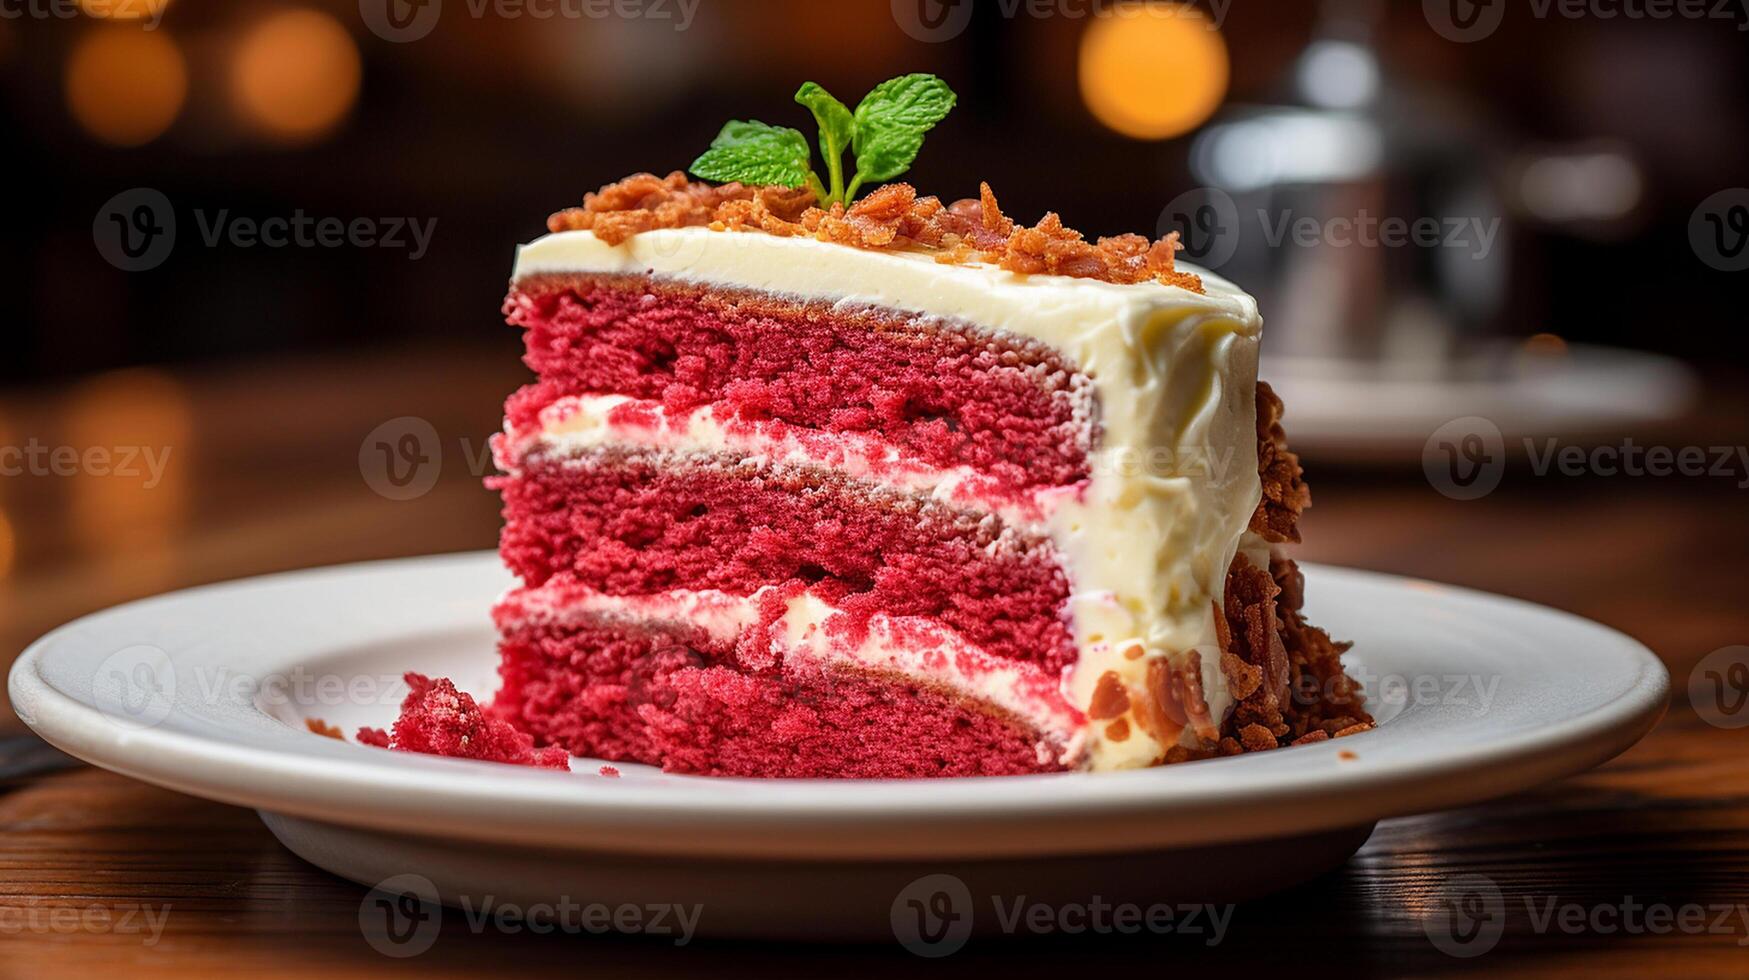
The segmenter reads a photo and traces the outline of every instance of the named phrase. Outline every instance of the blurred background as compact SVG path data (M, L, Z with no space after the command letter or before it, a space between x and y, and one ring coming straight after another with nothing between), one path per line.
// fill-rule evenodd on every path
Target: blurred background
M517 338L497 313L516 244L543 233L545 216L628 172L683 168L730 117L805 126L792 92L810 78L852 103L877 81L911 70L941 74L961 97L906 179L949 200L990 181L1009 214L1030 223L1050 209L1090 235L1181 230L1188 256L1257 292L1269 324L1268 373L1288 397L1290 434L1308 459L1319 502L1308 523L1308 556L1445 578L1606 613L1680 579L1690 557L1745 542L1738 475L1623 478L1532 471L1522 441L1608 448L1636 438L1675 447L1743 444L1743 268L1749 265L1749 13L1708 4L1630 17L1621 4L1145 2L1053 0L0 0L0 134L13 193L0 240L0 643L2 660L56 622L119 600L192 583L312 564L494 545L497 503L478 483L504 395L524 379ZM1472 416L1503 470L1481 500L1436 475L1475 427L1441 428ZM1622 557L1619 527L1644 561L1615 569L1613 597L1547 587L1570 570L1573 551Z

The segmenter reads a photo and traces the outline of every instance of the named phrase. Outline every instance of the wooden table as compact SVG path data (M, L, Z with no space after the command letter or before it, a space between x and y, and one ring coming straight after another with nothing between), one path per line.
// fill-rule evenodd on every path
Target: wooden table
M1596 772L1466 810L1386 821L1346 868L1286 894L1240 906L1222 944L1170 936L974 943L945 963L950 969L1088 975L1212 968L1240 976L1310 961L1347 974L1441 973L1463 969L1584 976L1749 976L1749 830L1749 731L1708 725L1688 704L1689 670L1708 652L1749 641L1749 493L1727 478L1535 477L1517 462L1499 491L1477 502L1448 501L1414 473L1313 471L1317 503L1306 519L1306 558L1472 585L1569 609L1638 635L1667 661L1676 684L1669 715L1642 744ZM138 595L246 574L393 555L492 547L497 520L494 499L478 487L473 456L496 422L501 395L521 379L510 340L493 350L359 357L216 374L130 374L0 400L0 445L170 443L173 460L154 488L119 477L0 477L0 651L6 659L54 623ZM546 967L590 974L766 976L777 970L881 976L920 963L901 949L697 944L681 949L642 940L474 933L450 916L433 951L403 962L375 954L357 925L362 888L309 867L282 849L251 812L181 796L94 769L76 769L0 788L0 976L37 977L70 970L137 976L223 969L265 974L412 972L449 975ZM387 501L360 478L358 445L376 423L408 414L430 419L447 446L438 486L414 502ZM1422 924L1450 876L1485 874L1506 896L1508 929L1497 947L1478 960L1456 960L1433 947ZM1721 932L1627 933L1596 917L1624 904L1729 907ZM1664 438L1671 445L1744 443L1740 404ZM1576 905L1605 928L1539 927L1529 911Z

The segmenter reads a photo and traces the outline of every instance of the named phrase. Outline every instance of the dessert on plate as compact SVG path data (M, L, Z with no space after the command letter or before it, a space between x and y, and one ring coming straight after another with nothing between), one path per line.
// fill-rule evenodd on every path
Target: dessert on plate
M1086 239L1051 214L1030 227L1008 218L987 184L976 198L946 203L888 181L906 168L953 95L930 75L884 83L853 112L810 83L796 97L816 115L827 174L815 174L801 133L757 123L730 123L688 176L633 175L550 217L548 234L519 249L504 312L523 333L534 381L510 397L495 449L505 520L500 552L521 584L498 603L502 690L469 724L507 723L538 746L689 773L744 776L923 777L1130 768L1275 748L1370 728L1360 688L1342 670L1341 645L1301 618L1302 578L1282 548L1295 542L1308 491L1282 433L1282 405L1256 377L1261 321L1254 300L1229 282L1176 265L1177 236ZM408 742L442 744L408 722Z

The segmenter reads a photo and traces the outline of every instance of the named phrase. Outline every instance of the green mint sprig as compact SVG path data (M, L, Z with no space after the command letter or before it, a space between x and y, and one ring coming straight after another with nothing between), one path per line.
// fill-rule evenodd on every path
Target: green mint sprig
M808 81L796 92L795 101L812 112L818 129L818 145L828 173L825 180L813 169L808 141L801 131L754 121L733 121L725 126L705 153L692 163L691 172L702 179L811 188L821 207L851 203L864 182L891 180L911 167L926 135L953 108L957 97L945 82L932 74L909 74L882 83L865 96L853 112L818 84ZM847 183L843 156L849 149L856 166Z

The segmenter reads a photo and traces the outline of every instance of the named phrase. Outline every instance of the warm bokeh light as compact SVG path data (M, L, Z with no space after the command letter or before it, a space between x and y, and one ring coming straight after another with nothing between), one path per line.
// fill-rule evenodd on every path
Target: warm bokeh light
M1186 133L1210 118L1227 92L1229 76L1228 51L1216 26L1196 8L1165 3L1115 7L1111 13L1093 19L1081 41L1079 68L1080 91L1089 109L1103 124L1122 134L1139 139L1164 139Z
M165 32L118 26L90 32L75 48L66 68L66 96L69 109L80 125L95 138L117 146L141 146L163 133L177 117L186 98L188 85L187 68L182 54Z
M1568 348L1565 340L1556 334L1543 332L1532 335L1523 342L1523 349L1529 354L1545 356L1557 356L1565 354Z
M73 538L113 582L135 590L157 587L167 572L171 544L186 515L192 450L193 422L189 398L180 383L159 371L137 369L102 374L80 384L69 394L62 427L67 444L81 452L80 472L70 481L69 514Z
M346 114L357 98L361 74L360 57L354 40L340 23L325 13L309 10L289 10L266 17L247 32L236 49L231 74L233 97L246 120L274 138L294 142L308 140L330 129Z
M170 0L78 0L78 8L88 16L101 19L126 20L157 19L168 4Z
M0 579L8 578L14 566L16 555L16 537L13 528L4 511L0 511Z

